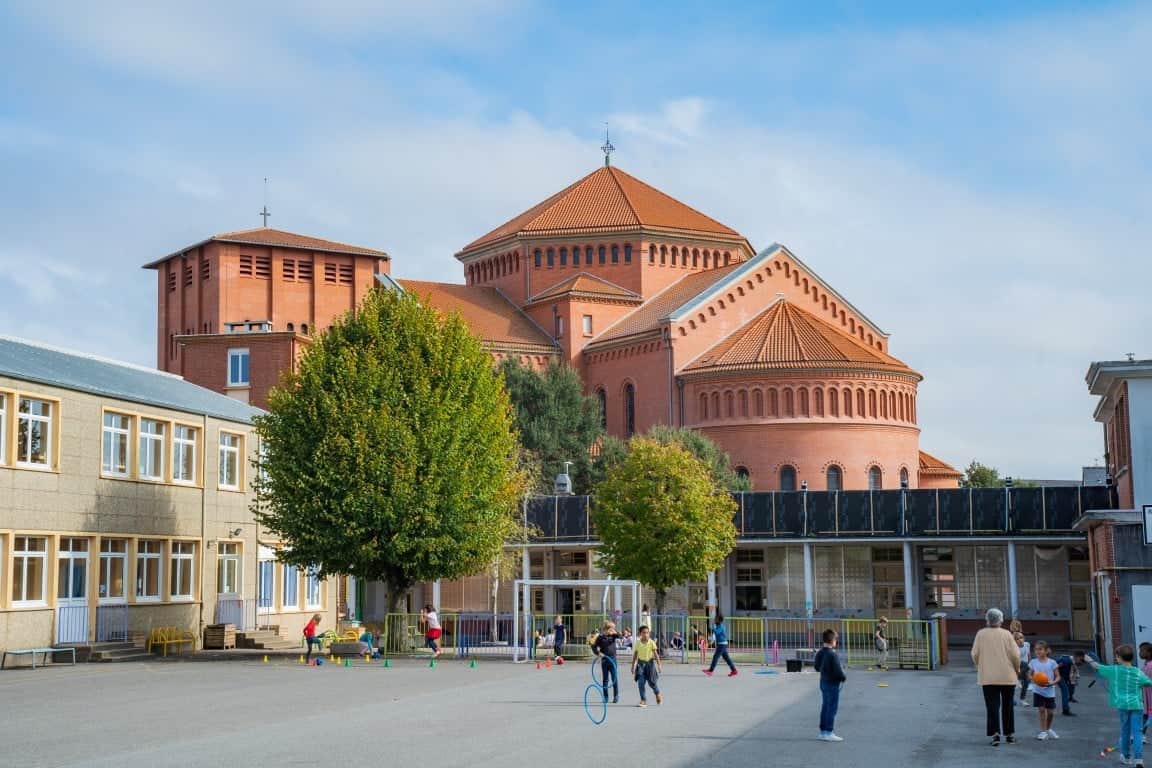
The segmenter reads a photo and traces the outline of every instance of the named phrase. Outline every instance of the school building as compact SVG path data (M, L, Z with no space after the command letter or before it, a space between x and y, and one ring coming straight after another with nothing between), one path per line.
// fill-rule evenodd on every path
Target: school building
M297 639L307 616L322 612L327 627L336 626L340 596L336 581L320 581L315 574L273 562L278 543L261 532L252 515L254 461L260 450L250 421L259 411L239 401L196 386L175 375L0 336L0 651L66 644L85 646L136 640L154 628L173 627L194 634L198 648L206 625L233 622L241 632L257 625L275 628L283 637Z

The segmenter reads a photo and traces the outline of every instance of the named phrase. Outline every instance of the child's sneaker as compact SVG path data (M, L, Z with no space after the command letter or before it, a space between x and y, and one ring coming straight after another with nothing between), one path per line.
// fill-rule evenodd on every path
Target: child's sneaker
M1010 735L1005 738L1005 742L1008 744L1015 744L1016 742L1016 738L1014 735Z
M1036 739L1041 740L1048 740L1048 735L1047 731L1042 731L1037 734Z
M1047 732L1049 738L1052 739L1058 739L1060 738L1058 734L1053 730L1050 728Z
M641 701L638 705L639 708L646 708L648 705L646 701Z
M844 739L840 737L833 732L829 732L822 735L819 739L827 742L831 742L835 743L842 742Z
M713 675L713 670L707 669L701 671L706 675L710 677Z
M658 705L662 704L663 698L661 694L660 693L656 693L655 697L657 705Z
M728 677L733 677L738 675L738 671L734 669L733 668L728 675Z

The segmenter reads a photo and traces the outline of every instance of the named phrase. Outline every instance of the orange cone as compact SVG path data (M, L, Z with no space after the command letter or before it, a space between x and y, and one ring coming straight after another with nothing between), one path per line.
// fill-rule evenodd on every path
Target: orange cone
M541 663L542 662L538 661L536 663L536 668L537 670L541 670L542 668Z
M551 668L552 664L550 657L549 659L546 659L545 664L546 668Z

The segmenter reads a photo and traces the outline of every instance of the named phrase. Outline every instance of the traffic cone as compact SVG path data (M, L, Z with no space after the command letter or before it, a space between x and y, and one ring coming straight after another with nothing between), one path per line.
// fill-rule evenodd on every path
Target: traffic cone
M552 662L550 658L545 660L545 666L550 669L552 666Z
M536 668L537 670L541 670L542 668L541 662L537 660L536 664Z
M346 668L350 668L352 666L351 661L350 659L345 659L344 661L344 665Z
M430 660L429 664L429 668L435 668L436 664L436 662L434 658Z
M267 655L264 655L262 661L263 663L267 664L269 661L269 659Z
M473 669L477 668L477 663L476 659L472 659L470 664L470 668Z
M392 664L390 658L385 658L384 663L384 667L387 668L391 668Z
M299 658L299 662L300 664L304 664L305 663L305 659L303 655L300 655Z

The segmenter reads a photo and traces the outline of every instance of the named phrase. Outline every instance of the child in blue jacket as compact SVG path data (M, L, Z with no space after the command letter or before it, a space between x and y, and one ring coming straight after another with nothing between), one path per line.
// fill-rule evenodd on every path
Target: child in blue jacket
M838 633L832 629L827 629L822 634L823 646L814 658L814 668L820 675L820 688L822 696L822 705L820 717L820 731L819 740L829 742L840 742L844 740L834 732L834 724L837 713L841 688L846 679L846 674L835 650L838 640Z
M738 675L737 669L730 657L728 650L729 643L723 615L717 610L714 619L713 635L715 639L715 649L710 668L702 671L710 677L714 672L719 661L722 657L730 668L729 677Z

